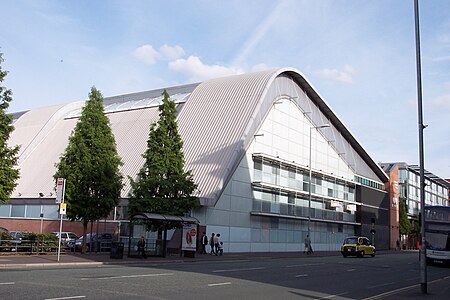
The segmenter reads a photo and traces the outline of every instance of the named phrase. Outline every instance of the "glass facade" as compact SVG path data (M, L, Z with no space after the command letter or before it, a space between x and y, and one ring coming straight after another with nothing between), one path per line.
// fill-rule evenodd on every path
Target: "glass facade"
M45 219L52 219L56 220L60 218L58 213L59 205L44 204L46 205L26 204L4 204L0 206L0 217L7 218L27 218L31 219L36 218L40 218L41 211L43 214Z
M289 166L285 162L277 164L277 161L266 161L262 158L254 157L253 207L252 208L253 212L269 213L293 217L307 218L309 215L308 211L309 203L309 189L311 186L311 218L329 221L348 222L352 223L355 222L355 184L341 179L328 177L318 173L312 173L310 184L309 179L309 170L299 168L293 165Z
M406 200L407 212L410 216L418 217L421 209L420 188L420 175L408 168L399 169L399 197ZM448 206L448 192L447 188L425 177L425 205L442 206Z

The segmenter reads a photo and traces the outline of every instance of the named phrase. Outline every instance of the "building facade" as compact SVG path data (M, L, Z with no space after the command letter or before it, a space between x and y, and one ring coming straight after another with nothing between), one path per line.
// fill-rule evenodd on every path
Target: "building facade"
M389 198L384 186L388 181L387 175L356 140L323 99L301 73L290 67L209 80L201 83L167 88L168 93L177 105L179 131L184 141L185 167L193 172L194 179L197 184L201 207L191 212L191 216L197 218L208 233L220 233L226 252L301 251L304 238L310 233L314 250L338 250L344 238L349 235L363 235L369 237L379 249L387 249L389 245ZM53 177L56 163L68 142L68 138L78 119L83 102L77 102L14 114L15 130L10 141L11 145L21 144L19 163L21 177L8 205L0 205L0 225L9 229L6 224L12 220L30 219L38 220L45 209L44 218L54 219L56 210ZM162 98L161 89L105 99L105 113L109 117L119 153L125 164L120 168L124 178L135 177L143 163L142 154L146 148L150 124L158 119L158 105ZM131 186L125 181L120 206L110 215L113 221L127 221L127 199Z
M396 242L399 237L399 201L403 201L405 205L407 214L413 228L412 237L410 236L409 247L414 247L417 238L420 219L421 204L420 193L420 168L416 165L410 165L404 162L394 162L392 163L381 163L380 165L389 177L390 179L386 185L386 189L389 193L390 211L390 223L391 249L396 249ZM443 179L426 170L424 171L425 187L425 205L440 206L450 206L450 183Z

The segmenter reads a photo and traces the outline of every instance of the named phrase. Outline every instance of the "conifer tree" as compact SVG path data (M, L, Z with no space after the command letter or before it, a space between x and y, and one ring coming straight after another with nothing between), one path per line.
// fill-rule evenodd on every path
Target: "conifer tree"
M147 150L143 155L145 162L138 174L136 182L129 176L132 188L130 193L129 210L131 215L138 212L150 212L181 216L185 215L192 209L199 205L198 197L192 195L198 186L194 183L191 171L184 171L184 155L182 151L183 142L178 132L178 125L176 121L176 108L175 104L169 97L167 91L163 91L163 100L159 107L159 118L157 122L150 125L150 131L147 143Z
M8 73L2 69L3 55L0 51L0 204L8 202L11 194L17 185L16 181L19 177L19 171L16 167L18 159L19 146L8 147L8 141L11 133L13 132L14 128L12 124L12 116L6 112L12 99L12 91L1 85Z
M410 233L411 231L411 224L407 216L406 206L404 202L404 200L400 199L399 202L400 206L399 207L399 231L400 235L406 235Z
M82 110L81 116L74 130L69 138L69 143L56 166L58 168L53 178L66 178L65 199L67 206L67 217L72 220L83 220L83 235L85 238L88 223L107 217L114 207L118 205L120 198L120 193L123 186L121 173L119 171L122 161L118 154L114 137L111 129L109 120L104 113L103 98L101 94L96 88L92 87L88 100ZM85 252L86 239L83 238L83 252Z

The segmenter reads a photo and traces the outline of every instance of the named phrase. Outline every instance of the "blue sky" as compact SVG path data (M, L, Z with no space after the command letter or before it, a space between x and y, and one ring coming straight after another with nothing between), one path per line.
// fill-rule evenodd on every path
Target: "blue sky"
M4 84L13 91L13 99L9 111L14 112L73 101L86 99L91 86L95 85L105 97L200 81L216 77L275 67L294 67L304 74L376 162L404 161L410 164L418 164L418 129L413 0L348 1L340 0L306 1L240 0L218 1L196 0L135 1L43 1L1 0L2 29L0 33L0 51L4 53L4 69L10 71ZM450 1L444 0L420 1L424 124L429 125L425 131L425 168L443 178L450 178Z

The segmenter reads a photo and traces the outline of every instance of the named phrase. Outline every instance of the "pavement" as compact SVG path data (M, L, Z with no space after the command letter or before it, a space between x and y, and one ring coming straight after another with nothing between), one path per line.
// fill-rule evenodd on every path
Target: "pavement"
M56 266L85 265L109 265L157 263L191 262L215 260L219 259L224 260L270 258L287 258L310 257L337 256L341 254L337 250L330 252L316 252L312 255L307 255L300 252L272 252L268 253L264 252L240 253L227 253L221 256L195 253L195 257L187 257L176 255L169 255L165 258L161 257L154 257L150 256L144 259L133 257L128 257L125 252L122 259L111 258L109 253L92 253L82 254L78 252L74 253L65 253L60 255L59 262L56 254L49 254L33 255L17 253L0 255L0 268L14 268L33 267Z
M58 256L54 254L28 255L26 254L4 254L0 255L0 269L9 269L58 266L116 265L137 264L151 264L192 262L222 260L255 259L302 258L334 256L339 256L340 252L336 251L324 252L320 252L316 251L313 255L308 255L301 252L271 252L235 253L227 253L222 256L195 253L195 257L182 257L178 255L174 255L165 257L149 257L144 259L129 257L125 253L122 259L115 259L110 257L109 253L90 253L83 255L80 253L67 253L61 254L58 262ZM365 299L363 300L390 299L394 300L409 299L425 299L429 300L440 299L450 299L450 275L442 279L427 282L427 294L421 293L420 284L416 284L400 289ZM377 255L390 254L401 254L408 251L378 251Z

